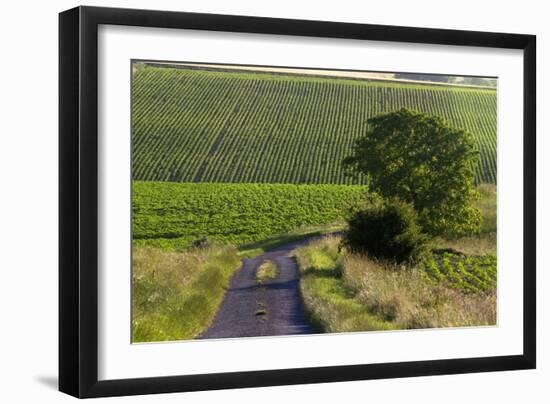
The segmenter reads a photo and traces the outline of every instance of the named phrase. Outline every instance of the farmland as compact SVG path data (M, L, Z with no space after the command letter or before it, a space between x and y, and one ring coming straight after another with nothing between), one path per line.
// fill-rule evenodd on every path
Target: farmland
M477 292L490 290L495 288L496 282L496 256L490 254L483 256L470 256L447 253L435 254L425 263L425 271L433 280L442 282L452 288L466 292Z
M260 73L178 69L143 66L134 73L132 87L133 176L135 180L185 182L250 183L365 184L365 177L353 179L345 175L341 165L342 159L349 154L354 141L366 133L368 117L403 107L441 116L455 126L472 131L480 152L480 162L475 169L476 182L496 183L496 90L369 81L338 78Z
M184 249L193 243L204 239L237 245L255 242L303 227L330 224L344 219L349 209L370 199L365 186L273 184L224 184L149 182L133 181L133 237L135 244L172 249Z

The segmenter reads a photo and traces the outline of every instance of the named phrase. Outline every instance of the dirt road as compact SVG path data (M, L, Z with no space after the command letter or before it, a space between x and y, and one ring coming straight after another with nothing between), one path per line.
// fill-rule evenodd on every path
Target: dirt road
M221 338L284 335L309 334L316 332L306 323L299 288L298 266L290 253L297 247L308 243L312 239L306 239L275 248L261 255L251 259L244 259L242 267L233 275L228 290L212 325L200 338ZM267 260L274 262L278 268L278 274L275 279L267 280L260 285L256 279L256 269Z

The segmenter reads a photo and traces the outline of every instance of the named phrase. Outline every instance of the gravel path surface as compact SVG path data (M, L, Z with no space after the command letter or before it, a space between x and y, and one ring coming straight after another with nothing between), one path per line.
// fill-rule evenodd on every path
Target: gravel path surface
M302 302L300 297L298 267L291 253L296 247L309 243L312 239L306 239L275 248L251 259L244 259L242 267L234 274L230 282L230 286L211 326L200 338L221 338L263 336L307 334L311 334L315 332L305 321ZM273 261L277 266L279 272L275 279L267 280L260 286L256 279L256 270L266 260Z

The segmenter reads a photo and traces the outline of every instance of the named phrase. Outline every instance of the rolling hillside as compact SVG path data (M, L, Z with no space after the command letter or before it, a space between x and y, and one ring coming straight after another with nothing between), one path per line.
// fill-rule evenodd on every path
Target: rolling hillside
M251 183L363 184L365 179L354 180L345 176L341 164L342 159L349 154L354 141L366 131L368 118L377 114L405 107L444 117L455 126L466 128L473 133L481 152L480 163L476 170L476 182L496 182L496 90L369 81L349 79L262 73L166 68L145 66L136 70L133 76L132 96L133 176L135 180L152 181Z

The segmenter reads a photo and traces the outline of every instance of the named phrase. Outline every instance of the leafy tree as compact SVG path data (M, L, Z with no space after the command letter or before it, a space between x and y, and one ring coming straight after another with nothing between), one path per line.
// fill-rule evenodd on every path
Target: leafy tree
M412 204L418 213L420 224L426 232L432 235L459 235L478 232L481 224L481 214L471 203L479 196L473 184L474 174L473 165L478 161L478 152L471 134L462 129L452 127L440 117L432 116L406 109L400 110L376 116L368 121L369 127L365 136L357 140L351 155L344 159L344 166L351 175L365 174L369 181L370 188L387 198L395 197Z
M421 81L438 82L447 83L451 81L452 76L444 75L416 74L418 73L396 73L394 77L401 79L414 80Z
M496 87L496 79L489 79L477 77L468 77L464 78L464 83L467 84L475 85L484 86Z

